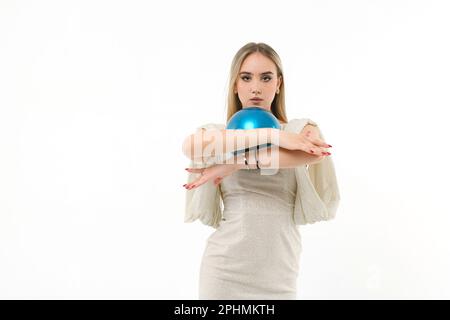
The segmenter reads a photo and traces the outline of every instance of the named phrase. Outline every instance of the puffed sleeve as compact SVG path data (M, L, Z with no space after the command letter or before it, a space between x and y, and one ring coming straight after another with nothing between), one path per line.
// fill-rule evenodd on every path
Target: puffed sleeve
M297 189L294 210L294 218L295 224L300 225L310 224L321 221L326 221L335 218L340 199L340 195L334 165L331 156L326 156L322 161L315 164L307 165L303 165L295 168L295 173L297 184ZM301 119L293 119L287 123L285 130L291 132L300 133L303 129L305 125L310 124L317 126L320 138L326 141L317 123L306 117Z
M193 222L199 219L204 224L217 229L222 219L223 208L220 189L220 185L215 187L213 181L209 181L200 186L190 190L186 190L185 214L184 223ZM190 168L205 168L220 162L219 158L210 157L208 158L204 158L199 161L190 161ZM209 123L196 128L200 131L202 128L209 130L224 129L226 125ZM190 183L195 180L199 175L199 173L188 173L187 183Z

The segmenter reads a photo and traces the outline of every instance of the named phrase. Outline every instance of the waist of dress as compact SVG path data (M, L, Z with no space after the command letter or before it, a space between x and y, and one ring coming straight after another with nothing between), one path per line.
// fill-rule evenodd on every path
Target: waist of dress
M257 212L270 214L275 213L279 214L280 212L292 213L294 209L294 204L293 204L279 200L270 199L266 199L263 201L259 201L255 199L249 200L244 198L239 200L233 199L226 199L224 202L224 212L243 211Z

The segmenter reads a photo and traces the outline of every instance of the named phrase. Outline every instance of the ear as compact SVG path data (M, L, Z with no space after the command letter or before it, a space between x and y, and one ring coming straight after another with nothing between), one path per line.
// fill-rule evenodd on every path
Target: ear
M277 89L278 91L280 87L282 82L282 78L281 74L278 78L277 85Z

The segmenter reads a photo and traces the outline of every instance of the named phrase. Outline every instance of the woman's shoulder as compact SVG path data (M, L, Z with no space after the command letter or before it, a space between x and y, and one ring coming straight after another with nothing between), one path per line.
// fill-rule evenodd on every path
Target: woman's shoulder
M293 118L289 120L287 124L295 124L304 123L316 125L316 122L309 118L305 117L306 118Z
M284 130L292 132L298 132L302 130L305 126L309 124L317 127L317 123L309 118L292 118L286 124L282 125Z
M196 128L199 129L224 129L226 127L225 124L219 123L215 123L211 122L209 123L205 123Z

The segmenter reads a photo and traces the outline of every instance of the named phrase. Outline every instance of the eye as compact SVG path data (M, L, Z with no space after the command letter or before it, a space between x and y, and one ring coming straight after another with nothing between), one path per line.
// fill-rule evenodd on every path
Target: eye
M264 76L263 79L269 79L266 81L270 81L272 78L269 76ZM242 76L241 79L244 80L250 77L246 76Z

